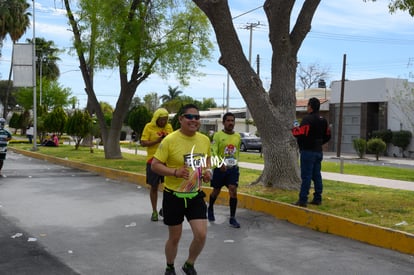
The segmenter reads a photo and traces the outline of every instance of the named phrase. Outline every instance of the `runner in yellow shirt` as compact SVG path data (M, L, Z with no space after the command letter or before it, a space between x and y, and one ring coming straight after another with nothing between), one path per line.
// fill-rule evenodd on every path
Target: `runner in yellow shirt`
M201 188L202 181L207 182L211 181L210 156L210 141L208 137L198 132L200 125L200 117L198 108L192 104L183 106L179 121L181 125L180 129L167 136L161 143L154 156L152 163L152 170L158 174L166 176L164 187L163 200L163 204L164 224L168 225L169 232L169 236L165 246L165 251L167 266L165 273L167 275L175 275L174 261L177 255L179 241L182 234L182 225L185 216L190 225L193 233L193 239L190 246L188 258L181 269L187 274L197 274L194 268L194 263L204 247L207 233L207 229L206 212L207 208L204 199L205 195Z
M146 177L146 181L150 186L150 198L152 209L151 221L158 221L157 203L158 199L158 194L159 184L164 183L164 177L155 173L151 169L151 164L154 154L163 138L173 131L173 129L170 123L168 123L168 116L169 114L167 110L163 108L160 108L155 111L153 116L150 122L146 124L142 132L140 144L145 147L147 147L147 158ZM162 214L162 210L160 210L160 214Z

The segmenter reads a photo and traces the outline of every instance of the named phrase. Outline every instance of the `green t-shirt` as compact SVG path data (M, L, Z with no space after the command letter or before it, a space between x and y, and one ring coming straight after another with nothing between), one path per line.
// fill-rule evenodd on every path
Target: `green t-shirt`
M201 178L203 169L211 164L206 162L210 156L210 141L208 137L198 132L194 136L190 137L182 134L178 129L164 138L154 155L155 158L166 164L167 167L174 168L180 168L186 163L188 168L190 171L190 178L187 180L181 178L177 178L173 176L166 176L164 186L169 189L180 192L193 192L201 190L202 182Z
M213 163L215 167L219 167L221 164L217 161L218 159L223 160L228 167L232 167L237 165L238 161L241 142L241 138L239 133L228 134L223 131L219 131L214 134L212 144L212 153Z

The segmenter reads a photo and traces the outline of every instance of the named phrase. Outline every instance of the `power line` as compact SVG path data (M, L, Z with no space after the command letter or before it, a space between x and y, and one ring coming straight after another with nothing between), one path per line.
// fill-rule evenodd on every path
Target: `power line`
M414 44L414 40L410 39L399 39L380 37L361 36L353 35L339 34L333 33L319 32L311 31L309 34L310 37L321 38L325 38L333 40L341 40L359 42L368 43L389 44L407 44L411 45Z
M232 20L233 20L240 17L252 12L258 9L263 7L263 5L260 6L245 12L232 18Z

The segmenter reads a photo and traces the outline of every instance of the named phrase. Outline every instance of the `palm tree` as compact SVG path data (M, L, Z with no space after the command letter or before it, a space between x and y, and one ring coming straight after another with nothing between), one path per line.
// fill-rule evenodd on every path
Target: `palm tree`
M55 47L55 46L53 41L47 41L43 38L35 38L35 43L36 49L35 51L37 59L36 62L36 76L40 76L45 79L54 81L58 79L60 75L60 71L57 62L61 59L56 55L59 53L59 49ZM31 43L31 39L27 39L28 42ZM40 75L40 69L43 70Z
M61 60L57 55L60 49L53 47L55 46L53 41L47 41L43 38L35 38L35 43L36 67L36 78L40 80L36 82L39 83L39 104L43 104L42 97L43 83L51 83L56 82L60 75L60 71L56 61ZM27 39L28 43L32 43L32 39Z
M32 15L26 10L31 6L24 0L9 0L7 1L0 1L0 56L1 54L1 49L3 44L3 40L9 35L14 44L19 40L26 31L30 24L29 16ZM3 112L3 117L7 116L8 99L11 87L11 76L13 63L11 62L10 70L9 75L9 84L6 93L5 102L3 102L4 109Z
M171 88L173 87L169 86L168 89L168 95L166 94L162 95L160 98L164 104L175 99L179 98L180 94L184 93L183 92L177 89L180 87Z

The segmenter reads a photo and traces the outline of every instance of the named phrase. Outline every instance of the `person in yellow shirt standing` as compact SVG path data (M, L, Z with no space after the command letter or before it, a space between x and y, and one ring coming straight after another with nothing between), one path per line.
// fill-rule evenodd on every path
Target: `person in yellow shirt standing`
M158 221L157 203L158 199L158 194L159 184L164 183L164 177L156 173L151 170L151 164L155 153L159 145L165 136L173 132L172 126L168 121L168 116L169 114L167 110L163 108L160 108L155 111L153 116L150 122L146 124L143 130L141 137L140 143L143 147L147 147L147 156L146 177L146 181L150 186L150 198L152 209L151 221Z

